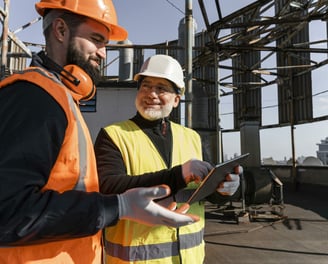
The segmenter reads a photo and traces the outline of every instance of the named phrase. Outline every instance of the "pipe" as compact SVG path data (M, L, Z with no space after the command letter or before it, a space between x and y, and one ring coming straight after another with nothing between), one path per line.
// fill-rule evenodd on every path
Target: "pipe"
M3 23L3 28L1 54L1 79L5 77L5 72L7 64L8 43L9 18L9 8L10 0L4 0L4 9L5 15Z
M185 61L186 68L185 81L186 88L185 97L185 110L186 126L191 128L192 126L192 48L193 38L192 40L193 34L193 25L192 4L192 0L186 0L185 5L185 18L186 24L185 22L186 29L185 52L186 52Z

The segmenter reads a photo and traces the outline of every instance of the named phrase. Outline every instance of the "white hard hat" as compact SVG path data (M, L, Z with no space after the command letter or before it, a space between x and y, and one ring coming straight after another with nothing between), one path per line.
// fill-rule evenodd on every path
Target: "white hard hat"
M147 76L154 77L164 78L174 83L175 84L179 94L183 95L185 90L185 86L183 72L182 68L178 61L171 57L172 56L157 54L159 55L154 55L148 58L143 64L139 73L134 76L134 80L137 81L143 76Z

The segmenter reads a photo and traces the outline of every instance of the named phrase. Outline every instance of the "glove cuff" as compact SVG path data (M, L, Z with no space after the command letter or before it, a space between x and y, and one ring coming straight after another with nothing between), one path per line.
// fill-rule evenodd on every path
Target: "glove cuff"
M125 199L123 195L117 195L118 201L118 210L119 214L118 218L121 219L122 217L126 215L126 203Z

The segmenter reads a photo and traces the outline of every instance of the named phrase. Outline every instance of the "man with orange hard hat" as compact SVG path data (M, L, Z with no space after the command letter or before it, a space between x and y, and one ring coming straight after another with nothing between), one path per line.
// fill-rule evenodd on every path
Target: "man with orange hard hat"
M148 225L165 225L175 227L188 225L200 220L197 216L185 213L189 206L173 211L159 205L152 200L168 196L170 192L169 187L165 185L143 188L134 188L120 194L107 195L99 193L99 185L94 151L89 132L79 109L79 101L91 99L95 92L95 85L100 77L99 63L106 57L106 45L109 40L124 40L127 36L127 31L118 25L115 10L111 0L42 0L35 5L37 11L43 18L43 32L46 43L45 50L33 55L31 66L25 70L9 76L0 82L0 147L0 263L30 263L99 264L102 260L101 232L103 228L114 225L121 219L127 219Z

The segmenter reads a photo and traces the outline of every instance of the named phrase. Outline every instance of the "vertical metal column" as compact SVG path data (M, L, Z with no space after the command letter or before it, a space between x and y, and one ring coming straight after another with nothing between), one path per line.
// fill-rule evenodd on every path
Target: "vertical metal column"
M186 0L185 5L185 13L186 29L185 52L186 55L185 58L186 71L185 76L185 84L186 88L185 95L185 116L186 124L184 124L188 127L192 127L192 98L193 100L192 91L192 41L193 31L192 33L193 25L192 4L192 0Z
M298 190L298 184L297 173L296 162L295 143L295 139L294 132L295 126L294 101L294 97L293 80L292 71L289 71L289 84L288 88L289 96L290 101L289 102L290 123L291 137L292 158L292 180L295 192L296 191ZM291 56L287 54L288 65L292 65L291 58Z
M3 28L2 37L1 56L1 79L5 77L5 71L7 64L8 43L8 31L9 25L8 27L9 21L9 8L10 0L4 0L4 15Z
M214 56L216 57L214 58L215 64L215 83L216 109L216 162L217 164L223 162L223 158L222 139L221 125L220 114L220 95L219 90L220 92L219 85L219 65L218 52L216 52Z

